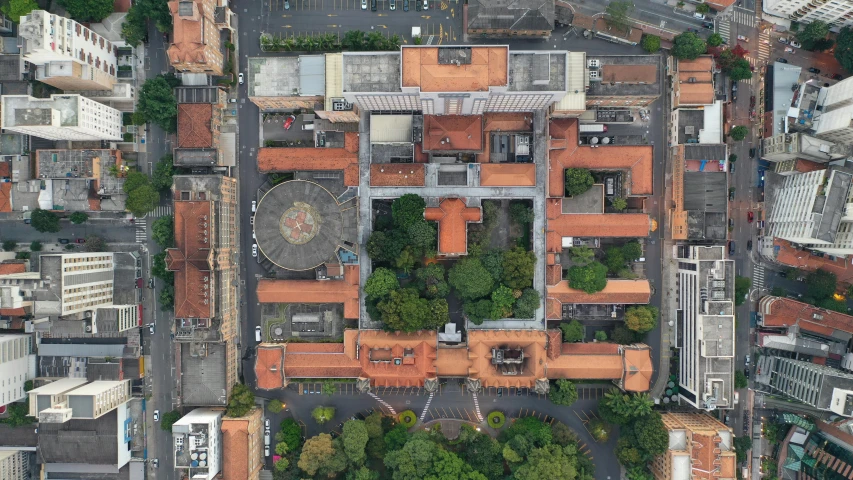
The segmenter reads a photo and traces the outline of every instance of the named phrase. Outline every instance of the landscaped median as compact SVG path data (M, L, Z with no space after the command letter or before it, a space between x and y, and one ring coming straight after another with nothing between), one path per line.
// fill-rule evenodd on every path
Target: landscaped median
M493 411L488 414L487 418L487 422L490 427L497 430L501 428L505 425L506 419L505 414L500 411Z

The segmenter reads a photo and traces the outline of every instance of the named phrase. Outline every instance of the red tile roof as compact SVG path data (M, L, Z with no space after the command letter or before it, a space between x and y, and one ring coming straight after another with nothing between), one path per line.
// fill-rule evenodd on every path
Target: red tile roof
M439 207L430 207L425 209L424 216L426 220L438 222L438 230L439 238L438 253L445 255L461 255L467 253L467 222L480 222L482 217L480 208L466 207L464 201L458 198L445 198L441 202Z
M790 327L798 324L800 329L823 335L830 336L837 330L849 334L853 334L853 317L842 313L818 308L789 298L766 296L759 301L759 309L762 314L763 325L769 327Z
M483 117L479 115L424 115L423 150L428 151L481 151L483 147Z
M255 367L255 372L257 383L259 389L269 390L283 388L284 384L284 344L261 344L257 347Z
M355 265L345 265L344 280L339 281L331 280L275 280L263 279L258 282L257 292L259 303L344 303L344 317L348 319L359 319L359 267Z
M246 417L231 418L224 417L221 424L222 440L222 480L249 480L256 479L263 465L261 458L262 451L252 451L252 443L255 443L256 450L260 450L263 432L263 426L260 409L252 409ZM249 432L251 426L255 427L254 431ZM253 467L250 471L250 463Z
M0 161L0 177L4 178L8 178L11 177L11 162L6 161L2 161L1 163Z
M805 173L821 170L826 170L826 164L811 161L803 159L797 159L795 165L795 171Z
M263 173L293 171L344 171L344 185L351 186L358 186L359 179L358 155L345 148L260 148L257 159L259 171Z
M819 257L808 252L794 248L790 242L778 238L774 238L774 249L776 256L776 261L782 264L809 271L813 271L821 269L828 271L835 274L839 283L848 284L853 284L853 257L844 258L838 257L833 261L827 257Z
M643 392L648 391L654 371L651 355L651 349L645 345L632 345L622 347L623 351L623 375L621 380L622 386L626 391L633 392Z
M416 187L425 185L425 165L421 163L412 163L402 164L396 163L392 164L371 164L370 173L370 182L371 186L411 186Z
M619 345L614 343L562 343L560 351L561 353L567 355L588 355L611 354L617 354L619 351Z
M595 148L578 144L578 119L551 119L549 128L552 139L549 155L549 197L563 197L565 192L565 168L583 168L599 170L629 170L630 195L653 195L653 146L603 146ZM554 148L558 146L565 148Z
M213 231L213 201L175 201L174 205L175 239L176 247L167 249L166 264L168 269L175 272L174 286L175 318L212 318L214 314L214 297L216 293L215 277L212 273L214 269L213 249L211 247Z
M22 316L26 314L26 309L22 307L20 308L0 308L0 315L9 316Z
M402 50L402 87L419 87L422 92L445 92L488 91L490 86L506 86L508 78L508 47L502 46L472 47L470 63L458 65L452 64L439 64L439 47L421 46L404 46Z
M489 132L497 131L504 132L517 132L532 131L532 114L528 113L486 113L484 116L484 131Z
M0 275L12 274L19 273L26 273L26 265L21 262L4 262L0 264Z
M480 186L535 186L536 182L536 166L532 163L482 163L480 166Z
M559 264L552 264L554 263L546 265L546 285L555 285L561 281L563 275L562 270L562 266Z
M12 187L11 182L0 183L0 212L4 212L7 213L12 211L11 193Z
M213 133L211 127L214 106L210 104L178 104L178 115L177 148L209 148L213 147Z
M546 299L546 318L549 320L562 320L562 304L556 299L550 297Z
M556 285L547 287L547 296L565 304L648 304L651 296L650 283L646 280L632 280L610 279L602 291L590 294L580 290L570 288L567 281L562 281Z
M557 217L547 219L547 230L555 233L561 237L647 237L651 228L649 216L645 214L561 214Z

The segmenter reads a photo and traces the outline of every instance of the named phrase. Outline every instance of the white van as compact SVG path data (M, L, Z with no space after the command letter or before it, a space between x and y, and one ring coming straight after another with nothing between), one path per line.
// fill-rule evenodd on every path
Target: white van
M267 447L271 446L270 445L270 435L269 433L265 433L264 438L264 445Z
M302 126L302 130L306 131L310 130L314 130L314 123L303 123Z
M255 333L255 337L257 342L261 342L261 333L262 331L260 326L256 326Z

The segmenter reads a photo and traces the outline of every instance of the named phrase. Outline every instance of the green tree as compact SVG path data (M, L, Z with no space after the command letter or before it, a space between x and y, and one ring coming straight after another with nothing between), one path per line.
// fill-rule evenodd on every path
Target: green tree
M736 451L736 458L738 462L746 461L747 457L747 453L752 447L752 438L748 434L743 436L739 436L735 438L733 443Z
M330 397L337 392L337 385L333 381L329 380L322 383L322 393Z
M667 451L669 442L669 435L659 412L653 411L650 414L637 418L633 425L633 430L638 441L637 443L643 452L645 460L650 461L655 457L661 455Z
M730 130L729 135L733 140L737 141L741 141L745 139L748 133L748 129L744 126L739 125L734 127Z
M645 333L654 329L657 325L657 321L659 313L658 308L648 305L638 306L629 307L625 312L625 325L630 329L639 333Z
M565 186L566 192L566 196L576 196L584 193L590 189L594 183L594 179L589 170L580 168L568 168L565 172L566 181Z
M655 480L653 474L649 471L647 467L643 465L636 465L627 469L626 476L628 480Z
M617 459L623 466L632 466L641 464L643 460L642 452L640 446L623 436L619 438L615 451Z
M651 414L654 402L649 395L644 393L636 394L632 394L624 393L614 388L605 394L599 403L599 413L602 419L610 423L618 425L626 425L637 418Z
M271 413L277 414L281 412L283 408L283 404L277 399L273 399L268 403L267 408Z
M378 262L382 262L386 263L395 262L405 247L407 242L405 237L395 230L386 232L380 231L374 231L371 235L366 246L367 252L370 258Z
M843 68L848 71L853 71L853 28L848 26L841 29L836 38L835 57Z
M620 30L627 30L631 25L630 15L633 10L633 2L626 0L614 0L607 5L605 11L605 19L608 24L609 25Z
M435 329L449 322L449 311L446 300L442 298L430 300L419 297L417 290L413 288L406 288L398 290L391 291L386 299L380 302L377 307L383 321L390 330L409 332L425 329Z
M835 274L831 272L821 269L809 273L806 277L807 295L818 301L831 297L836 293L837 287L837 278Z
M641 45L644 50L649 53L655 53L659 51L661 47L661 38L658 36L650 34L645 34L642 38Z
M364 287L364 291L368 298L377 299L381 299L387 297L391 291L399 289L399 282L395 273L391 269L380 267L373 271L367 280Z
M33 252L38 252L42 250L43 246L41 242L36 240L35 240L31 242L30 247L30 251Z
M403 249L400 253L400 255L395 259L394 266L406 274L408 274L413 269L415 264L417 260L417 255L410 246Z
M503 478L504 472L504 465L502 459L502 446L497 440L486 434L478 432L472 427L468 425L462 425L460 432L460 439L463 443L464 448L460 449L460 454L466 462L476 471L481 473L489 479L498 479Z
M711 47L715 47L719 46L723 43L723 39L721 35L718 33L713 33L708 37L707 41L707 45Z
M85 248L87 252L103 252L107 251L107 247L106 243L104 239L98 236L94 235L89 235L86 237Z
M392 201L392 216L396 226L406 232L413 224L424 221L424 212L426 205L425 200L417 194L406 194Z
M86 213L82 212L74 212L69 216L69 220L74 224L80 224L84 223L88 220L89 216Z
M286 442L279 442L275 445L274 450L276 454L282 456L286 455L289 451L288 446Z
M174 227L174 217L171 215L166 215L155 220L152 225L152 239L163 249L171 248L175 246Z
M391 428L384 436L384 440L388 451L399 450L407 443L410 436L407 429L404 425L398 423Z
M500 319L509 317L512 313L512 307L515 301L512 290L504 285L501 285L491 293L492 307L491 318Z
M281 441L285 442L288 446L288 451L293 452L298 450L302 443L302 430L298 423L293 418L286 418L280 424L280 432L282 435Z
M548 396L552 403L564 406L571 406L578 398L578 394L574 383L566 379L559 379L554 382L549 391Z
M482 299L480 300L464 302L463 309L465 315L470 321L476 325L482 324L484 320L491 319L492 309L492 302L488 299Z
M738 156L734 154L730 154L728 158L728 160L730 163L734 163L737 161L738 157Z
M572 479L577 478L577 472L575 467L576 461L574 457L575 448L567 447L562 447L552 444L539 448L533 449L528 456L527 460L515 471L512 478L519 480L540 480L563 479Z
M113 13L114 3L110 0L59 0L59 4L63 7L72 18L80 22L99 22Z
M579 322L574 319L567 323L561 323L560 327L563 333L563 341L570 343L582 341L584 337L584 329L583 325Z
M166 191L170 190L172 186L174 169L173 164L173 154L167 154L159 160L154 169L152 176L152 184L157 191Z
M641 258L643 255L642 247L638 241L635 240L628 242L622 246L622 254L626 260L631 261Z
M159 193L150 185L145 185L130 192L127 197L125 207L135 216L140 217L154 210L155 207L160 198Z
M837 300L834 298L828 298L821 300L814 303L818 307L842 313L847 313L847 306L845 301L841 300Z
M568 269L567 278L570 287L581 290L587 293L595 293L604 289L607 283L606 275L607 273L607 267L599 262L593 262L585 266L573 266Z
M610 338L616 343L623 345L628 345L636 343L642 340L642 335L629 329L623 325L618 325L614 330Z
M735 304L739 306L745 302L747 295L751 286L751 279L747 277L736 276L735 281Z
M503 251L499 249L490 249L480 255L480 260L483 266L491 275L495 282L500 282L503 277Z
M624 198L620 197L615 197L611 200L611 204L614 209L621 211L626 209L627 207L627 202Z
M330 477L346 468L346 459L343 453L337 449L330 435L325 433L322 433L314 437L309 438L305 443L303 447L297 464L299 468L309 475L321 477L326 476Z
M38 5L34 0L9 0L8 2L4 2L0 10L11 20L16 23L20 23L20 17L29 14L31 11L40 9Z
M524 436L532 448L536 448L551 444L553 440L551 426L538 419L537 417L522 417L512 422L509 427L500 433L499 440L505 442L509 442L514 438L518 436Z
M147 122L151 122L156 124L166 131L172 133L176 132L177 128L177 103L173 91L173 87L163 75L159 75L149 79L142 85L139 91L137 107L137 111L143 115Z
M693 32L685 32L676 36L673 41L673 46L671 50L672 55L679 59L688 60L693 60L704 54L707 48L705 41Z
M509 287L515 289L524 289L532 286L535 263L535 256L533 252L524 250L523 248L517 247L510 250L505 251L503 255L503 283Z
M131 170L126 176L124 182L122 186L124 192L128 194L134 190L146 185L150 185L150 180L147 175L139 171L135 170Z
M335 407L330 407L318 406L312 410L311 416L318 424L322 425L329 421L334 417L335 411Z
M36 230L43 233L55 233L61 230L59 218L53 211L37 208L32 212L31 219L31 226Z
M736 370L735 373L734 385L736 389L747 388L748 386L748 381L744 373L740 370Z
M573 264L581 266L587 265L595 260L595 252L591 248L584 246L580 246L578 247L573 247L569 249L570 256Z
M171 310L174 306L174 288L172 284L167 284L162 288L158 297L158 303L160 304L161 310L166 311Z
M422 294L427 298L445 298L449 294L450 288L445 278L446 276L445 269L443 265L439 263L432 263L417 270L415 275L417 282L417 287Z
M367 429L363 420L350 420L344 423L341 436L344 452L350 462L355 465L360 465L364 463L366 459L366 448L369 438Z
M805 49L811 50L816 42L825 38L829 33L829 25L825 22L819 20L815 20L805 26L802 31L801 31L796 34L797 38L802 44Z
M368 440L366 448L367 455L371 458L378 459L382 458L387 449L384 438L385 432L382 425L383 415L379 412L374 412L367 416L364 421L366 430L368 435Z
M167 431L171 431L173 424L179 420L183 416L176 410L172 410L174 411L167 412L161 415L160 422L160 426L162 430Z
M607 249L605 254L604 263L610 273L616 273L625 266L626 262L622 249L614 246Z
M749 61L743 58L737 58L733 63L731 67L725 72L732 81L740 81L752 78L753 74Z
M424 252L429 254L426 256L434 256L437 244L437 232L434 223L423 220L413 223L408 229L408 236L410 245L417 248L419 252Z
M233 386L226 409L226 416L231 417L241 417L246 415L255 405L255 399L254 395L246 385L238 383Z
M532 207L525 203L515 201L510 203L510 218L518 224L524 226L531 224L533 221L535 216Z
M18 427L35 423L37 418L28 416L29 406L27 402L15 402L13 403L7 404L7 410L5 418L0 419L0 423L8 425L12 427Z
M4 251L11 252L9 251L14 251L17 247L17 241L13 240L4 240L2 246Z
M401 449L388 452L384 459L385 465L392 474L393 480L417 480L425 478L441 478L467 480L486 480L485 476L475 471L457 455L441 448L430 438L428 432L417 432Z
M696 12L702 14L706 14L710 11L710 7L707 3L703 3L698 5L697 5L695 9Z
M594 337L596 341L602 342L606 341L608 337L607 338L607 333L604 331L596 331Z
M608 423L594 416L587 425L590 434L597 443L604 443L608 441L610 433L612 429Z
M521 296L517 299L513 308L515 318L524 319L534 318L536 309L538 309L540 305L540 297L536 290L529 288L523 291Z
M283 456L274 462L274 472L281 473L285 472L290 467L290 463L288 459Z
M491 275L484 267L481 261L477 258L469 258L460 259L449 271L448 280L450 284L456 291L458 297L464 300L477 299L489 295L493 289L494 283Z

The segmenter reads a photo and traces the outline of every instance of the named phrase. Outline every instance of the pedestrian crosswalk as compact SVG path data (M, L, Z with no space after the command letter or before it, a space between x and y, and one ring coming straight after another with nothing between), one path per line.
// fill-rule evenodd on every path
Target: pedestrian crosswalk
M721 36L723 41L728 44L732 44L731 33L731 24L730 20L726 19L720 19L717 23L717 33Z
M172 211L172 205L158 205L155 209L152 215L155 219L163 216L171 215Z
M757 52L757 57L760 64L766 64L769 60L772 52L772 48L770 42L770 35L769 31L763 32L759 32L759 42Z
M136 227L136 233L135 235L137 243L145 243L147 239L146 230L147 232L147 223L143 221L139 221L135 223Z
M429 409L429 407L434 396L434 393L430 393L426 404L419 418L422 423Z
M481 413L477 395L475 394L477 393L473 393L472 395L474 402L476 414L480 422L484 421L483 420L483 417Z
M385 407L390 411L392 415L396 415L396 411L393 407L378 396L371 392L368 392L368 394Z
M733 21L741 25L749 27L754 27L756 24L756 17L755 12L750 10L738 7L734 7L731 14Z
M764 280L765 270L764 266L757 264L753 264L753 276L752 280L753 286L759 290L764 290Z

